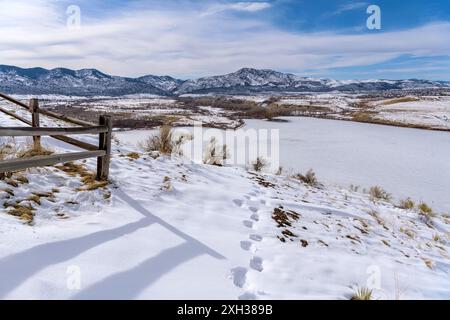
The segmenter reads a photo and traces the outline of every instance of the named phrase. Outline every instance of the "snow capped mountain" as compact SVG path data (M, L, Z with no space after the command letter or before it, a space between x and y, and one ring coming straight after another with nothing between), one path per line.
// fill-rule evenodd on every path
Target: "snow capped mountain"
M162 76L148 75L136 79L150 85L159 89L167 92L171 92L177 89L184 81L168 76Z
M108 75L94 69L73 70L62 68L47 70L42 68L24 69L16 67L4 66L0 66L0 91L9 93L20 94L54 94L86 96L95 95L110 95L114 96L127 94L142 93L166 95L167 91L158 88L142 80Z
M13 66L0 65L0 91L15 94L55 94L85 96L96 95L108 95L115 96L138 93L164 95L177 95L193 93L210 93L237 94L271 92L318 92L341 91L347 92L358 91L373 91L433 88L443 88L450 87L450 82L411 79L407 80L357 80L343 81L328 79L316 79L296 76L292 74L263 69L244 68L230 74L207 77L185 81L168 76L161 76L149 75L137 78L131 78L107 75L95 69L72 70L63 68L49 70L42 68L35 68L25 69Z
M248 68L244 68L236 72L225 75L201 78L196 80L189 80L183 83L175 92L179 94L192 93L207 93L211 92L220 93L230 93L281 92L285 91L296 92L313 92L342 91L374 91L398 89L430 88L441 87L449 87L449 83L416 79L408 80L359 80L341 81L329 79L318 79L301 77L291 74L282 73L271 70L261 70Z

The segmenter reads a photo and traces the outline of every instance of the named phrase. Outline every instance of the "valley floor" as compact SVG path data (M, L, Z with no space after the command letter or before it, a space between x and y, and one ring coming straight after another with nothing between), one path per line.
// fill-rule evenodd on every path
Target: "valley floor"
M106 112L114 116L117 127L128 129L141 129L157 127L163 123L170 123L174 126L190 126L201 121L203 126L224 129L237 129L243 125L243 119L263 119L284 116L301 116L351 121L442 131L450 131L450 99L448 90L433 92L426 91L382 92L369 94L332 92L332 93L277 94L241 95L220 96L210 95L187 95L179 97L163 97L151 95L134 95L115 97L77 97L46 95L40 97L42 107L57 112L96 123L99 115ZM18 99L27 100L32 96L17 96ZM0 101L0 107L4 103Z

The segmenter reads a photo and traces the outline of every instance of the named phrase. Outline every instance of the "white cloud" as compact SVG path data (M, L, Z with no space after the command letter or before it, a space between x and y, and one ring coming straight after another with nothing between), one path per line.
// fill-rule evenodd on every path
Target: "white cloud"
M339 15L343 13L355 10L360 9L364 7L368 7L370 5L366 2L352 2L340 6L337 10L324 14L324 16L334 16Z
M266 2L240 2L238 3L232 4L229 6L231 10L232 9L240 11L246 11L253 12L262 10L267 9L271 7L271 4Z
M203 12L202 16L212 15L229 10L236 11L251 12L255 12L267 9L271 7L271 4L267 2L236 2L238 3L220 4L216 4L212 5Z
M94 67L109 73L130 76L149 74L167 74L183 77L199 76L230 72L242 67L270 68L295 72L301 74L306 70L325 70L338 67L361 66L382 62L407 54L418 56L449 55L450 49L450 23L433 24L403 31L365 34L305 33L293 33L280 30L265 22L249 18L239 19L229 15L203 15L204 11L197 9L174 11L141 9L134 11L124 10L117 15L106 18L83 17L82 30L70 30L65 27L65 8L59 8L54 1L37 0L32 2L20 0L14 2L14 14L7 13L10 1L0 1L0 63L30 67L34 66L80 68Z

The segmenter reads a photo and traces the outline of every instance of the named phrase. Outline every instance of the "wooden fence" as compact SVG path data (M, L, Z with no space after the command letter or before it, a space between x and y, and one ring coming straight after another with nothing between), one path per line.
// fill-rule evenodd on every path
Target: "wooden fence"
M109 165L111 157L112 120L110 116L103 115L99 117L99 124L94 124L81 120L61 115L51 111L39 108L39 101L36 99L30 99L29 106L7 95L0 93L0 97L31 112L31 121L20 116L4 108L0 107L0 111L32 127L0 127L0 137L5 136L13 137L20 136L24 136L33 137L34 148L40 148L40 144L41 136L49 136L53 138L86 150L86 151L35 157L29 158L4 160L0 162L0 174L13 171L35 167L48 166L66 162L84 159L93 157L97 157L97 180L107 180L109 176ZM40 115L46 116L80 126L82 127L40 127ZM71 135L79 135L82 134L99 134L99 142L97 146L69 137Z

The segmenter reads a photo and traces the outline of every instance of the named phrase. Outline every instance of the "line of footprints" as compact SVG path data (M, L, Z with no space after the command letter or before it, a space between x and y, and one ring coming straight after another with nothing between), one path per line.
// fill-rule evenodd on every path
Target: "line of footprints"
M269 207L265 199L257 199L262 193L256 189L244 196L245 201L237 199L233 202L239 207L249 209L249 218L243 221L244 226L250 230L248 239L242 240L240 244L241 249L251 253L251 258L248 267L236 267L231 270L231 274L234 285L245 290L246 289L251 289L248 280L248 276L249 268L257 272L263 272L263 259L256 255L258 248L257 244L263 240L263 236L255 232L257 224L260 220L260 216L261 210L260 206ZM247 291L238 298L241 300L250 300L257 299L259 295L264 295L264 292L251 290L253 291Z

